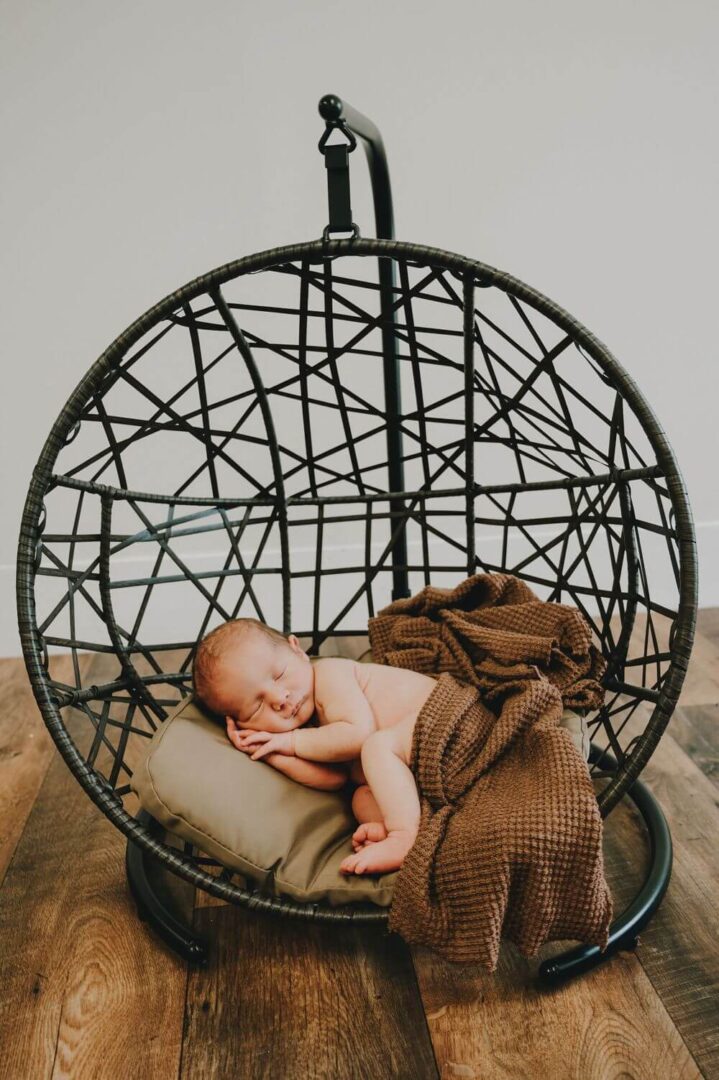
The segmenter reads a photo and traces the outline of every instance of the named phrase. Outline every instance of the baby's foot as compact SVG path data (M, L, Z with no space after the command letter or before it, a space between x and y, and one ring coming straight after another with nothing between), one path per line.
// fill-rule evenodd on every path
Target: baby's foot
M384 840L387 836L387 831L384 823L380 822L361 823L353 834L352 841L353 848L355 852L366 845Z
M387 837L379 842L366 844L360 851L346 858L340 865L340 870L347 873L361 874L366 873L386 873L400 868L407 853L413 845L416 838L416 833L395 831L389 833Z

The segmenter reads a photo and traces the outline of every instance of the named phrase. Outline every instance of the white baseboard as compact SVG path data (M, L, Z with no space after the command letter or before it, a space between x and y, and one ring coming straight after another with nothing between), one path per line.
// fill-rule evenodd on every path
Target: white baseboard
M143 621L143 643L179 640L182 625L197 626L185 586L177 588L162 585L156 590L157 602ZM696 525L699 560L700 607L719 607L719 571L713 558L719 539L719 522L709 522ZM7 657L22 655L17 625L14 565L0 566L0 594L3 600L0 624L0 656ZM346 603L351 592L341 574L327 576L322 585L321 619L331 619ZM310 578L293 584L293 607L292 630L309 628L312 624L313 594ZM676 588L669 563L665 557L652 566L651 596L658 601L674 605L676 601ZM334 569L363 564L365 550L361 544L323 548L323 569ZM134 555L112 561L113 579L142 577L149 572L151 556ZM131 590L113 590L118 622L131 618L136 602L130 595ZM377 578L378 586L375 592L375 611L391 601L391 575L384 570ZM278 586L263 612L267 622L282 628L281 594ZM340 629L365 627L367 618L367 607L358 603L339 625ZM458 569L432 577L433 583L451 588L465 576L466 569ZM193 556L193 568L196 572L204 562L213 569L224 555L210 551ZM313 564L313 554L293 547L293 569L310 569ZM409 563L420 561L419 544L409 544ZM414 593L424 586L423 579L417 574L412 584ZM451 565L457 564L459 552L454 550L446 561ZM41 584L54 581L57 589L64 588L62 579L44 579ZM88 630L89 640L108 640L103 637ZM481 537L477 545L478 555L483 555ZM59 627L54 632L58 637L66 636ZM373 552L373 557L378 556L382 549L379 545ZM271 564L273 556L269 551L265 563ZM205 602L198 596L198 612ZM491 545L493 555L497 542L493 538ZM651 559L651 552L645 550L645 559ZM210 578L208 587L212 590L215 582ZM588 609L593 615L597 610L588 605ZM535 538L538 542L543 534L536 533ZM562 597L562 602L571 603L569 598ZM246 607L242 614L253 614ZM534 589L541 598L541 589Z

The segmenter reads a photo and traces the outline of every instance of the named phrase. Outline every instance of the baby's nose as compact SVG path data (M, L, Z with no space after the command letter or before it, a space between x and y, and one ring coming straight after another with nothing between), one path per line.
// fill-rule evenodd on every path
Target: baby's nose
M285 689L284 691L279 692L275 704L275 710L280 711L284 706L287 700L289 691Z

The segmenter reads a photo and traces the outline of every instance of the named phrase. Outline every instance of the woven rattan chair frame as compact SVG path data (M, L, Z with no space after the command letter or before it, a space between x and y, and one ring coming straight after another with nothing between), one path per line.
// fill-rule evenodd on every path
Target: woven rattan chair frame
M195 279L151 308L112 343L77 386L52 428L33 474L23 515L18 552L18 615L23 649L37 703L62 756L89 796L124 834L182 878L220 898L262 909L331 921L385 921L387 912L365 904L336 909L261 894L237 883L232 873L189 847L174 848L126 810L130 773L124 755L130 742L149 738L172 702L189 691L192 649L207 627L239 612L218 602L222 580L237 576L244 584L241 614L266 615L254 602L263 580L281 582L282 630L306 635L315 654L329 635L364 633L375 580L404 572L411 592L439 576L505 571L524 578L542 599L560 599L584 610L608 661L606 706L588 718L594 742L616 756L616 768L593 771L605 783L597 798L604 817L631 787L653 752L679 698L693 641L697 601L697 569L694 529L684 484L665 434L640 390L603 344L558 305L512 276L483 263L433 248L394 241L355 238L297 243L240 259ZM431 481L394 493L376 475L382 462L366 466L356 457L364 436L353 436L351 408L368 413L337 366L340 357L358 356L363 337L387 321L352 300L358 287L373 297L371 257L390 259L399 275L394 315L401 360L414 380L416 408L399 417L407 454ZM194 635L152 649L143 642L138 628L152 592L165 584L157 565L133 584L144 591L133 630L115 617L118 582L112 579L111 558L141 535L123 533L114 525L114 513L136 512L160 558L172 558L173 527L208 529L206 515L216 514L236 560L218 571L214 596L181 558L173 558L187 589L201 594L207 610ZM143 432L145 458L161 429L156 420L120 415L113 409L113 389L122 383L150 402L173 430L200 443L207 458L198 475L209 490L205 495L130 488L123 457L134 440L117 431ZM201 339L220 332L234 362L241 358L263 418L267 439L226 439L220 451L207 384L209 364ZM359 505L363 513L345 516L362 535L367 559L353 573L368 609L348 627L346 611L324 626L319 615L321 584L340 580L322 565L323 541L335 510ZM526 538L537 521L521 515L521 498L538 492L565 497L570 508L550 546L534 547L545 559L550 547L563 553L547 574L538 572L539 556L511 561L505 525L477 512L482 499L508 511L513 527ZM195 362L196 404L190 419L146 384L155 344L168 330L185 335ZM267 283L292 280L301 298L293 312L298 337L274 342L252 333L253 307L228 298L257 274ZM592 444L572 421L568 384L557 367L566 352L611 396L612 408L594 409L596 424L606 423L607 443ZM312 626L292 622L292 509L315 517L314 571L306 572L314 597ZM288 459L272 415L278 400L271 367L278 357L298 368L293 384L303 411L305 460ZM274 570L246 566L227 515L259 513L263 507L275 524L283 560ZM345 471L328 466L311 442L314 401L308 382L328 369L324 382L343 425L343 450L351 464ZM458 435L450 447L438 448L429 442L425 427L435 405L421 393L424 366L462 388L450 402ZM503 418L507 433L495 445L507 445L522 476L532 455L553 477L491 484L477 466L496 438L496 418ZM648 536L666 546L677 592L673 602L652 600L642 544ZM269 455L271 480L258 495L239 498L212 467L225 454L239 486L249 484L261 448ZM580 525L608 538L609 568L607 580L580 583L576 571L596 556ZM79 657L90 650L118 657L118 676L104 685L84 685ZM57 469L84 426L105 437L105 452ZM486 313L490 299L499 297L535 344L531 353ZM386 560L411 522L417 527L422 558L399 568ZM108 632L105 641L82 639L73 613L82 596ZM501 342L528 365L508 395L498 381ZM313 316L324 330L323 360L311 367L307 333L311 293L325 302ZM64 648L74 657L74 685L50 678L47 649ZM78 499L71 527L53 529L48 502L56 494ZM440 305L455 327L434 326L431 347L426 325L413 317L421 304ZM93 735L90 752L80 750L65 721L67 710L84 717ZM503 558L480 558L478 523L498 532ZM384 520L391 531L380 565L371 556L368 532ZM433 533L461 554L456 563L432 562L427 543ZM39 616L37 588L49 579L65 592ZM562 408L540 410L539 375L547 377ZM629 644L639 615L646 620L644 652L632 657ZM83 533L79 523L90 502L98 508L96 534ZM164 649L185 653L182 666L168 671L160 662ZM629 740L625 721L638 707L647 720ZM79 542L96 551L81 570L72 559ZM444 500L447 520L462 522L448 537L435 507ZM70 636L51 632L54 621L69 610ZM655 521L638 509L638 490L656 506ZM630 417L646 439L643 457L627 427ZM347 313L354 335L349 345L336 342ZM541 434L531 446L519 426L530 421ZM159 505L166 511L164 531L147 516ZM571 566L565 557L570 532L579 545ZM441 476L453 469L454 483L431 482L432 465ZM651 627L661 617L669 634L661 643ZM452 358L436 344L444 335L456 348ZM492 417L480 417L479 400L491 403ZM277 318L288 309L278 304L262 312ZM560 452L547 431L569 439ZM116 483L96 479L107 468L114 471ZM587 599L599 600L598 614L588 612ZM98 750L107 755L108 767L98 768Z

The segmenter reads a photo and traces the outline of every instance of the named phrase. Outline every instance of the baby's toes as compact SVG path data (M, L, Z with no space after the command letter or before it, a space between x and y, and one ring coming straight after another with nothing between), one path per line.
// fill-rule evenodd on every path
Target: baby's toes
M340 871L347 873L354 873L358 855L352 855L344 859L340 866Z

